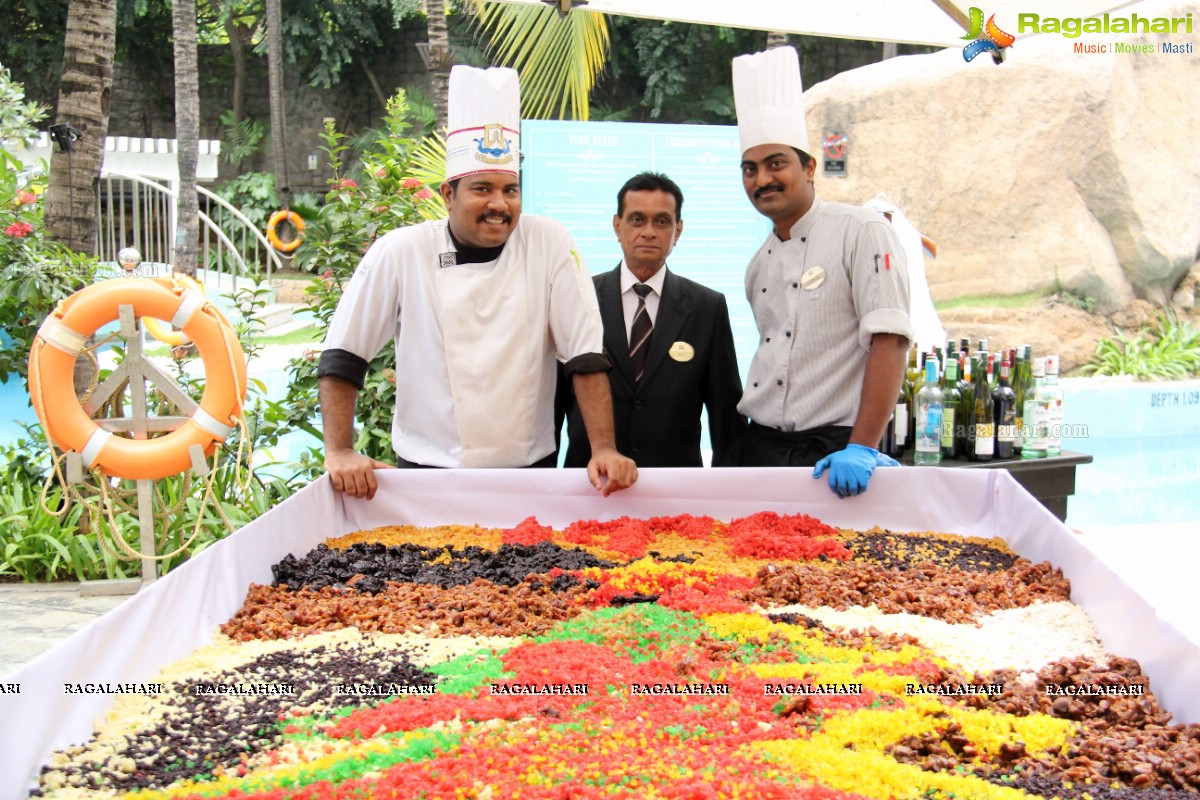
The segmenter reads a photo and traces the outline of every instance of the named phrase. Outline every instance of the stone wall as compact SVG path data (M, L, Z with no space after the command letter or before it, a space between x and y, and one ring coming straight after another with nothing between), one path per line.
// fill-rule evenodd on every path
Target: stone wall
M378 125L384 111L365 73L351 64L341 85L327 90L299 84L294 70L285 70L288 165L292 191L325 191L330 174L325 154L320 151L324 117L334 117L340 131L353 133ZM173 75L169 73L143 74L127 63L116 63L114 73L113 99L109 130L110 136L175 137ZM199 53L201 82L200 138L223 139L224 131L219 119L221 114L232 106L233 65L226 46L202 46ZM429 95L428 75L416 45L427 39L423 20L417 20L395 32L391 55L385 63L371 64L386 98L399 87L414 87ZM248 50L245 98L246 115L269 126L268 73L265 56L258 56ZM220 180L227 180L244 171L271 171L270 141L265 139L259 154L237 170L222 162ZM317 155L317 169L309 170L309 155Z

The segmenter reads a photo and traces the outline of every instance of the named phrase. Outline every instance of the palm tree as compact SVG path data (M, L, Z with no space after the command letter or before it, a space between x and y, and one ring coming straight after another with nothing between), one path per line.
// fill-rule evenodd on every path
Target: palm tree
M116 0L71 0L68 11L62 79L57 107L57 124L56 137L61 144L52 153L44 221L49 235L77 252L92 256L96 247L95 185L101 171L109 119L116 22Z
M449 75L452 64L452 58L446 22L445 6L443 0L426 0L426 11L428 42L426 58L426 65L430 72L431 80L431 97L437 116L436 131L442 131L446 129L448 122L448 95Z
M196 8L195 0L173 0L173 17L177 158L179 174L177 212L177 229L174 259L174 270L194 277L197 267L198 235L199 222L196 177L198 154L199 105Z
M601 13L576 10L565 15L551 6L516 5L475 0L478 25L489 37L493 54L498 61L519 70L521 84L522 116L526 118L571 118L587 121L589 114L589 96L605 64L609 47L609 30L606 17Z
M266 23L268 43L268 74L273 163L277 190L284 209L288 209L288 200L290 192L287 158L286 133L286 122L284 110L283 49L281 0L266 0Z

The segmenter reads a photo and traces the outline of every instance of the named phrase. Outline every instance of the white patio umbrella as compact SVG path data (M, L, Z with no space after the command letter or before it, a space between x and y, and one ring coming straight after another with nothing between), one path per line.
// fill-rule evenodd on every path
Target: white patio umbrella
M597 12L646 18L841 38L947 47L963 47L963 34L969 27L971 0L771 0L754 0L738 3L727 0L539 0L499 0L504 2L552 6L575 13ZM1020 36L1016 30L1017 14L1034 10L1042 17L1087 17L1131 6L1137 2L1113 0L1041 0L1035 4L1017 4L1009 0L987 4L977 0L985 16L997 15L997 24L1011 34Z

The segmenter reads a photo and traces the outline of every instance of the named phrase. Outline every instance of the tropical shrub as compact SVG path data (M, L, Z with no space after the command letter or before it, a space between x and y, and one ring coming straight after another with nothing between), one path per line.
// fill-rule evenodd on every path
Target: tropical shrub
M1180 380L1200 376L1200 330L1168 313L1159 313L1154 324L1143 328L1134 336L1118 333L1115 337L1102 339L1097 345L1094 355L1081 371L1084 375L1128 375L1143 380Z

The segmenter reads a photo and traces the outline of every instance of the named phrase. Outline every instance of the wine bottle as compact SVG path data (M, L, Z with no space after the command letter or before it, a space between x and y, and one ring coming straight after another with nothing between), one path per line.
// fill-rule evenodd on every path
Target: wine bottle
M974 461L990 461L994 457L995 441L994 405L987 384L985 363L987 356L986 350L980 349L979 354L978 372L974 374L973 411L969 421L967 457Z
M905 386L907 387L906 400L908 411L908 430L914 432L910 438L909 447L911 447L911 440L915 438L916 422L916 410L915 397L920 388L923 373L918 369L918 349L915 344L909 351L908 362L905 375Z
M1044 409L1040 408L1038 395L1044 375L1044 359L1039 357L1033 359L1031 370L1031 382L1026 389L1023 418L1021 459L1025 460L1038 459L1046 457L1045 425L1047 416Z
M925 381L916 396L917 414L917 427L915 433L915 441L914 464L918 466L927 465L939 465L942 459L941 446L943 409L944 411L942 392L937 383L937 362L931 358L926 361Z
M1015 418L1015 393L1009 384L1011 366L1006 356L1001 362L997 384L992 392L993 408L993 417L995 425L995 457L999 459L1008 459L1014 456L1014 444L1017 437Z
M966 457L968 453L968 434L969 418L974 414L974 391L972 381L972 361L964 356L963 362L960 366L961 371L957 386L959 394L959 407L956 416L956 430L957 446L960 457Z
M958 365L956 361L950 360L946 365L943 377L943 425L941 443L941 448L943 459L957 458L962 454L959 446L960 440L956 426L961 425L961 419L958 415L961 403L961 395L957 387L958 373Z
M1061 452L1061 440L1063 421L1063 393L1058 381L1059 359L1058 355L1049 355L1045 357L1044 368L1045 374L1040 397L1045 404L1046 414L1046 456L1058 456Z

